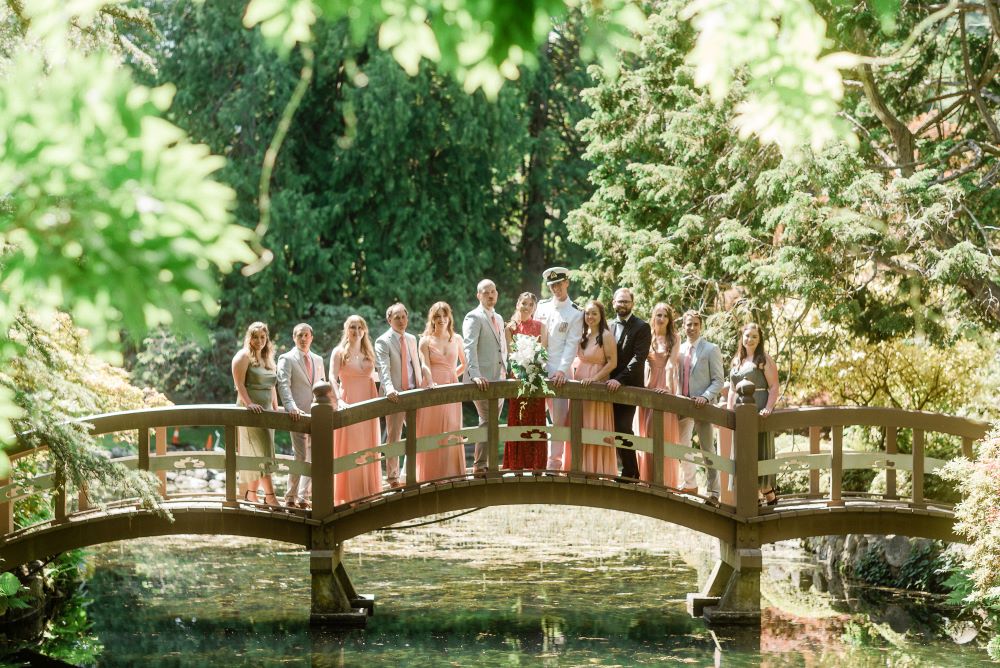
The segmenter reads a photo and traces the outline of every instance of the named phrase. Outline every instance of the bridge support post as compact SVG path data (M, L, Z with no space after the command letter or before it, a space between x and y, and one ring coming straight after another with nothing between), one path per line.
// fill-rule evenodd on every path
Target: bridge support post
M314 529L313 548L310 555L310 569L312 589L310 623L345 628L365 627L368 616L374 613L374 597L358 594L353 585L343 564L343 543L327 540L332 530L328 527Z
M762 567L761 552L759 548L737 549L722 543L722 557L715 565L701 592L687 594L687 610L692 616L701 617L709 624L720 625L758 625L761 619L760 600L760 579Z
M736 516L742 523L738 525L734 542L720 541L720 558L701 593L688 594L688 611L694 616L701 616L710 624L759 625L761 616L760 605L761 544L758 526L745 522L758 516L757 498L759 465L758 458L758 435L760 427L756 406L753 400L754 384L744 380L735 388L739 395L735 409L735 428L733 438L736 462Z
M704 606L702 618L709 624L759 625L761 619L760 598L760 579L762 567L761 550L757 549L737 549L739 568L731 572L717 604Z

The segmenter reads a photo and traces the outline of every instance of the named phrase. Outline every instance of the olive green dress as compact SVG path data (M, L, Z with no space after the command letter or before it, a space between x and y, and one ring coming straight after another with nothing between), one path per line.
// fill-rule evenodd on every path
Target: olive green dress
M243 456L271 458L272 461L253 471L240 471L239 480L243 483L253 482L272 472L275 453L273 429L239 427L239 454ZM276 370L252 365L248 367L245 379L245 387L252 400L268 410L272 407L272 393L277 381ZM238 405L244 406L243 402L238 399Z
M749 380L755 384L754 399L758 412L767 406L768 396L768 384L764 374L762 366L758 366L748 359L739 368L731 369L730 386L732 392L742 380ZM775 458L774 436L772 432L760 432L758 436L758 462ZM765 476L759 476L758 485L760 489L774 488L776 476L772 474Z

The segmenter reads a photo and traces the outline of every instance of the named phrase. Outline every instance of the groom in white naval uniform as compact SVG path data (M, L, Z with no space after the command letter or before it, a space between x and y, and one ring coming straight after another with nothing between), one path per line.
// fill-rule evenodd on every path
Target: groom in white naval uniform
M583 312L569 297L569 270L562 267L553 267L543 271L543 277L553 296L539 302L535 318L542 322L548 333L548 360L546 368L550 383L557 388L561 387L569 376L571 366L583 335ZM552 426L568 426L569 403L567 399L553 398L546 401ZM547 469L554 470L565 470L564 461L565 441L550 440Z

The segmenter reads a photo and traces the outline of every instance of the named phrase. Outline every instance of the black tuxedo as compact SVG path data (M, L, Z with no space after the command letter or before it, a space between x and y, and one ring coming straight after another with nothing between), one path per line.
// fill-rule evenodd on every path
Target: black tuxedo
M632 314L623 325L616 319L610 323L610 327L617 340L617 365L609 377L626 386L644 387L645 365L651 343L651 332L649 324ZM632 426L635 414L635 406L615 403L613 407L615 428L615 432L633 434ZM639 475L635 451L628 448L618 448L618 453L622 463L622 477L638 479Z

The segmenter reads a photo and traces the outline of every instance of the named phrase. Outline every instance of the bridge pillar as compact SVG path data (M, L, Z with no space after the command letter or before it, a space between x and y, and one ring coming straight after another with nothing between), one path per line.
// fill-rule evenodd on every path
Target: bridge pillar
M341 627L365 627L368 616L373 613L373 597L357 594L342 562L343 552L343 544L339 542L312 548L310 556L310 569L312 589L310 623Z
M760 602L760 579L762 568L761 550L755 527L742 526L738 529L736 546L720 540L720 559L715 565L701 592L688 594L687 605L689 615L702 617L708 624L750 626L759 625L761 617Z

